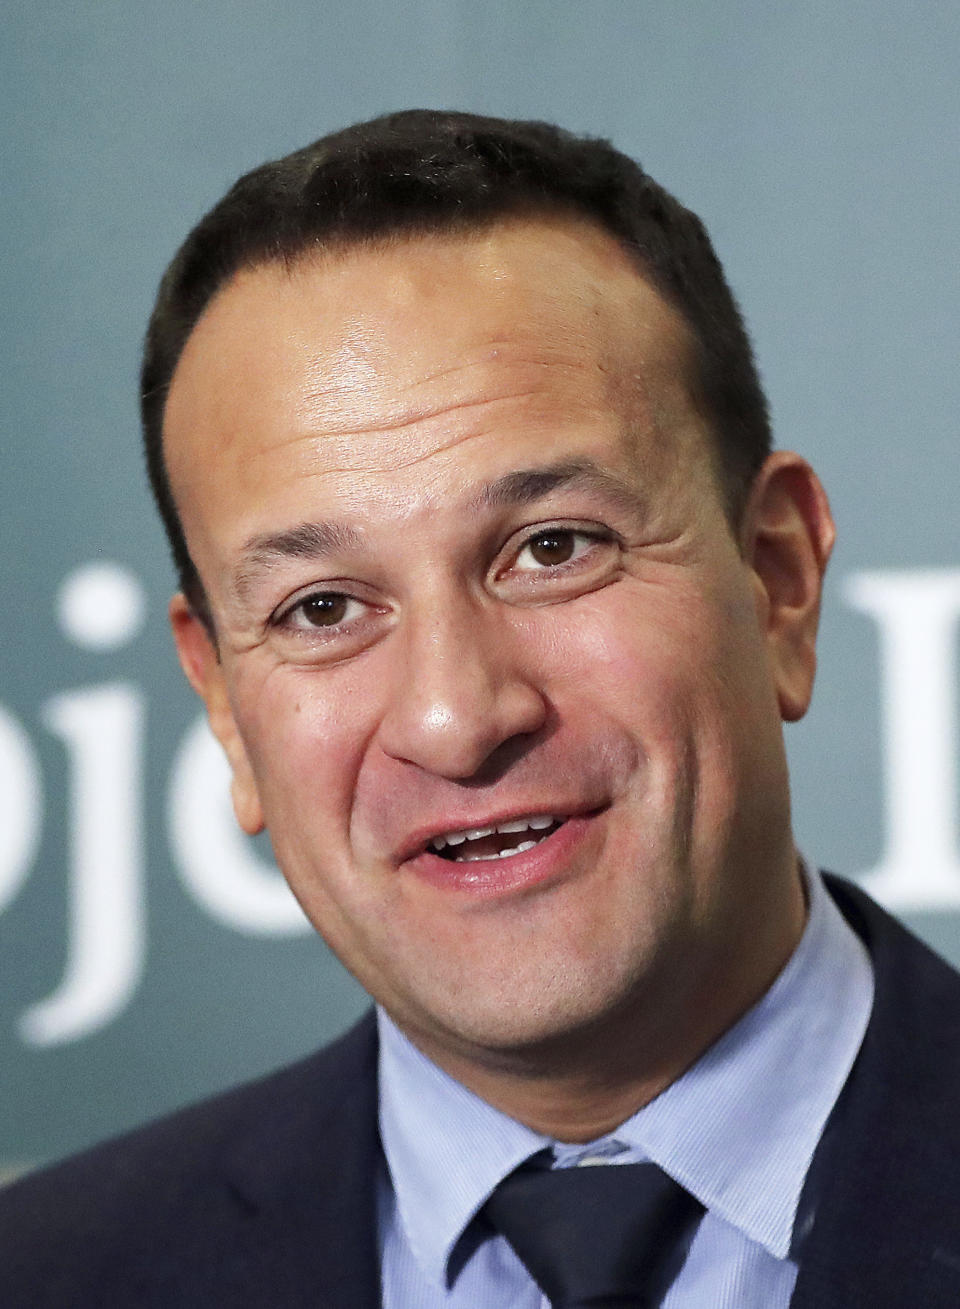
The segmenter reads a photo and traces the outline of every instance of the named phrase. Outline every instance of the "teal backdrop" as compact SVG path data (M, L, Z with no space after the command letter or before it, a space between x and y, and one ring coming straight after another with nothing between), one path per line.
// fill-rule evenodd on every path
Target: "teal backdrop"
M706 219L753 331L781 445L801 449L819 469L831 493L841 534L825 602L820 688L809 720L788 732L799 837L812 860L862 878L947 956L960 963L960 850L957 783L960 236L960 9L954 2L706 0L279 0L167 0L167 4L34 0L5 6L0 95L5 141L2 195L0 586L4 618L0 665L0 1166L8 1172L54 1157L301 1053L338 1032L365 1000L292 907L264 846L235 836L225 809L223 776L175 664L164 616L172 575L141 472L135 399L139 344L159 274L189 227L240 172L350 121L394 108L433 105L547 119L611 138Z

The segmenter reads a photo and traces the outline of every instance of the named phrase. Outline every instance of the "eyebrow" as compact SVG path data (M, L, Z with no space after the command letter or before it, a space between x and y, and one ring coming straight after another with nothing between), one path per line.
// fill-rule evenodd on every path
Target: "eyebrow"
M532 504L560 488L573 485L596 491L626 510L635 512L642 503L642 497L623 480L590 459L560 461L544 466L513 471L482 487L473 497L468 507L472 511ZM330 555L361 550L363 542L363 533L348 525L331 521L305 522L289 529L255 536L246 541L241 553L241 561L233 580L233 591L239 599L245 600L260 578L273 567L286 559L319 560Z
M264 573L285 559L316 560L335 553L359 549L362 541L361 532L341 523L320 521L303 523L291 529L254 536L245 543L241 553L241 562L233 580L233 590L240 599L245 599Z
M599 492L622 507L634 511L643 504L641 495L621 478L590 459L558 461L544 467L518 470L507 474L482 488L474 498L474 508L494 508L535 503L557 489L574 485Z

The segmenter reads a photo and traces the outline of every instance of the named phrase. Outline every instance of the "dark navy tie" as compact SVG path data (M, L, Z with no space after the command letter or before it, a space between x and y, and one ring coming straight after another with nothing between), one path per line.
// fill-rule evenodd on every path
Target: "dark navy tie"
M658 1305L683 1263L695 1229L704 1211L699 1202L653 1163L630 1165L594 1165L550 1170L529 1162L504 1179L483 1208L487 1219L508 1241L555 1309L642 1309Z

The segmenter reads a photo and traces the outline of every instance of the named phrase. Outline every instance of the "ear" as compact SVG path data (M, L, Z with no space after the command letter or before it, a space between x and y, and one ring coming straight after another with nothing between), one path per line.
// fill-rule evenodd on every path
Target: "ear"
M769 456L754 480L741 527L741 552L756 576L761 617L764 624L781 715L785 721L794 721L805 715L811 699L816 665L816 642L823 578L836 533L825 491L811 466L797 454L781 450Z
M230 705L223 665L207 627L195 613L184 596L178 593L170 602L169 616L180 664L192 687L205 702L210 727L226 754L232 771L231 795L238 824L251 837L264 829L264 820L253 772Z

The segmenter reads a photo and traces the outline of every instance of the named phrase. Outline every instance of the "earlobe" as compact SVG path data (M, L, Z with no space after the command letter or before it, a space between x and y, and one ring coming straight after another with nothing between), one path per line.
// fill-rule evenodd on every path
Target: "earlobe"
M785 722L802 718L810 703L816 666L816 641L823 577L836 534L826 494L815 472L805 460L792 452L780 451L769 456L754 481L742 523L741 548L757 579L764 625L781 714Z
M207 627L195 613L184 596L179 593L170 601L169 617L180 664L191 686L204 701L211 729L225 752L232 771L231 796L238 823L248 835L255 835L265 827L257 788L246 750L235 721L230 703L222 664Z

